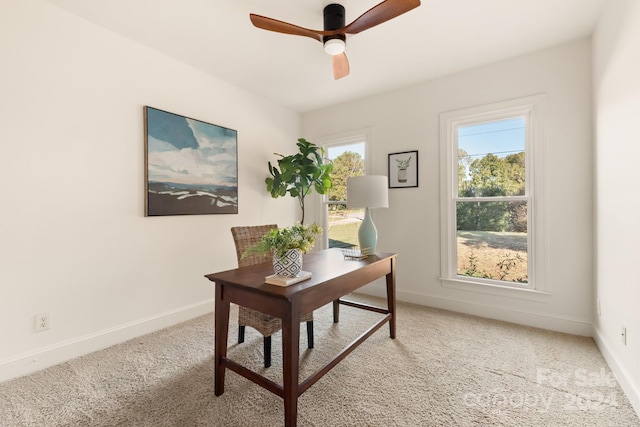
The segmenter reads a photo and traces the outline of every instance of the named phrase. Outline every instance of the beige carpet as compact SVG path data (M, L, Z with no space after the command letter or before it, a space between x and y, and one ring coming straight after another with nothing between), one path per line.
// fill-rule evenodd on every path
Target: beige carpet
M561 334L406 304L398 304L398 338L389 339L387 327L383 327L304 394L299 399L298 426L640 426L638 418L591 339ZM57 366L28 376L0 384L0 426L279 426L283 424L282 400L232 372L227 372L226 391L220 398L213 394L213 315L208 315ZM378 315L342 306L341 324L333 325L330 304L315 312L315 350L306 350L306 338L302 338L302 375L306 377L367 328ZM230 329L230 357L262 373L262 339L254 330L247 329L247 342L236 345L236 324ZM274 336L273 366L266 370L268 376L281 382L281 335Z

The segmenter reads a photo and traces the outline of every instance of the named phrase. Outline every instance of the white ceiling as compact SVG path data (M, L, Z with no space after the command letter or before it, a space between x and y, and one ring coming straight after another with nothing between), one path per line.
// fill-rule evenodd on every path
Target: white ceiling
M261 95L296 111L304 112L418 83L427 80L588 36L592 33L604 0L422 0L421 6L392 20L348 38L347 51L352 74L338 81L333 80L330 57L324 52L321 44L309 38L270 32L252 27L248 13L254 13L313 29L323 29L322 11L328 0L47 0L53 4L236 85ZM382 0L336 0L345 6L347 24Z

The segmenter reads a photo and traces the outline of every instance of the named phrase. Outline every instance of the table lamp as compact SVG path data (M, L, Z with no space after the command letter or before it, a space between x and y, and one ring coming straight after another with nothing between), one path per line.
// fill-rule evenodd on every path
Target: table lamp
M375 208L388 208L388 179L386 176L372 175L365 175L363 176L351 177L347 178L347 208L351 209L356 208L365 208L365 214L364 219L359 229L358 234L360 249L363 255L375 254L376 250L378 233L371 217L370 209Z

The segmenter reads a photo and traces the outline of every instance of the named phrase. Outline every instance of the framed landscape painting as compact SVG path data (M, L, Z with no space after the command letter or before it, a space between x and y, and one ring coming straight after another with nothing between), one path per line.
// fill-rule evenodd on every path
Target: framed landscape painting
M146 106L144 110L145 132L145 216L155 216L209 214L236 214L238 210L238 196L237 131Z

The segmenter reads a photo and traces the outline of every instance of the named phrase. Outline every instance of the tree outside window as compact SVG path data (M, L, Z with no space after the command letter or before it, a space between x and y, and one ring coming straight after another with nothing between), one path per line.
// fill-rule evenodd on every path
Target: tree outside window
M458 162L456 210L456 271L457 275L518 283L528 284L528 227L525 149L526 119L521 116L495 121L457 126L457 142Z
M328 238L328 247L351 248L358 245L358 229L361 223L363 215L362 209L348 210L346 206L346 181L348 177L365 175L365 142L343 144L326 146L326 153L333 163L333 171L331 175L333 185L328 194L327 210Z

